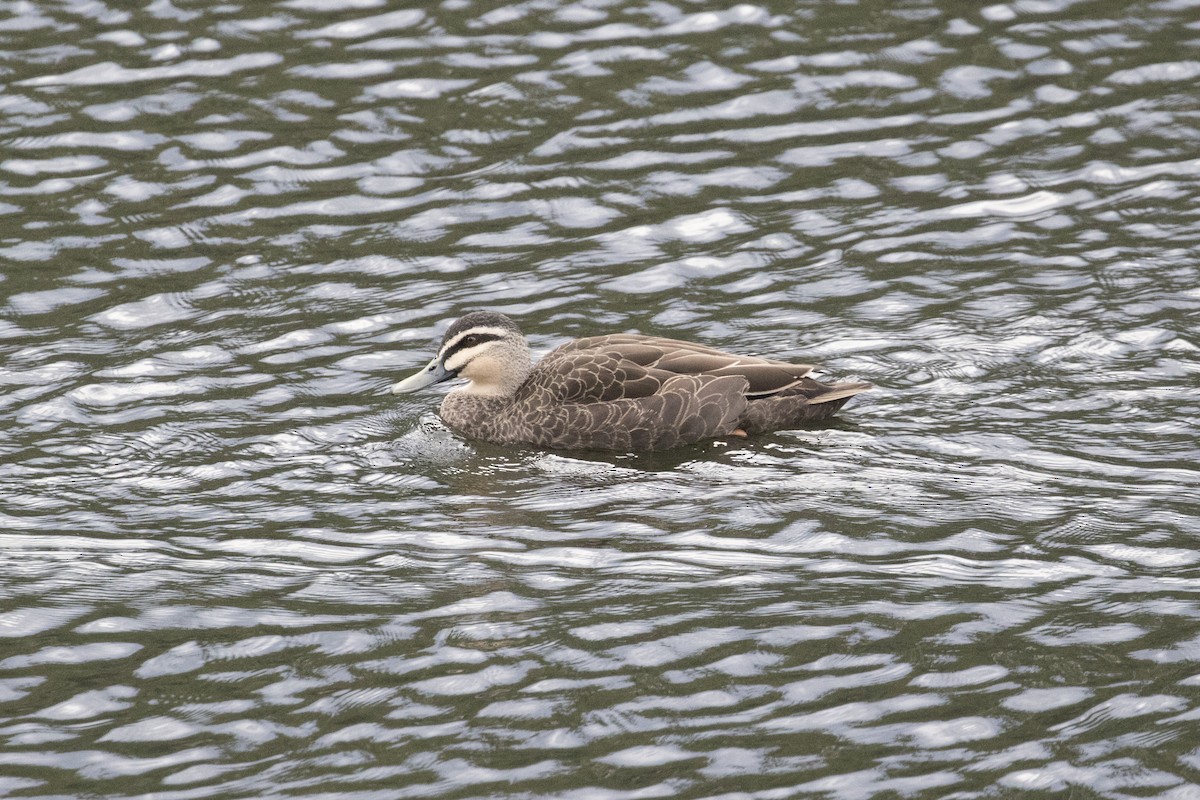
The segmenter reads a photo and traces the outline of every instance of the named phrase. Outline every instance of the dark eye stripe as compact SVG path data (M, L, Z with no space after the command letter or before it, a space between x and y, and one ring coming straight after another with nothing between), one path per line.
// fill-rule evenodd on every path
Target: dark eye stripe
M448 350L444 354L442 358L443 363L456 353L462 350L470 348L487 342L496 341L503 337L494 334L484 333L470 334L461 338Z

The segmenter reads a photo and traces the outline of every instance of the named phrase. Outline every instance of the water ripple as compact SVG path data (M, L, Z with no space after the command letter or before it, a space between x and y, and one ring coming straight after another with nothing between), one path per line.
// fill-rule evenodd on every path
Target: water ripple
M885 794L976 797L1012 791L1186 797L1195 783L1196 566L1196 269L1195 57L1187 2L1120 10L1031 2L982 6L737 5L712 11L658 3L393 9L374 1L289 0L272 8L23 4L0 28L7 91L0 99L0 386L0 562L2 794L15 797L116 796L874 797ZM631 329L825 365L829 374L877 384L828 426L654 454L551 453L463 441L432 415L438 394L394 399L386 386L427 359L449 320L476 306L517 315L539 353L570 337Z

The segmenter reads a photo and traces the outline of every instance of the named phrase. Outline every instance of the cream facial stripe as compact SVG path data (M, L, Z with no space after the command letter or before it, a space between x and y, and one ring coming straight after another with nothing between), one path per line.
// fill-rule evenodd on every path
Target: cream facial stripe
M505 337L508 333L505 329L497 327L481 327L467 329L461 332L443 346L440 356L443 364L449 366L447 362L453 356L464 350L489 342L496 341ZM474 337L469 344L464 344L468 337Z

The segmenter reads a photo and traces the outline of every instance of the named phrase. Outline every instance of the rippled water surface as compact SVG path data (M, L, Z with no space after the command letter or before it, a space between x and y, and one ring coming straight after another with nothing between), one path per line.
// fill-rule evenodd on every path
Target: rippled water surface
M0 796L23 797L971 798L983 795L1200 798L1200 551L1196 543L1200 215L1200 8L1193 2L809 2L729 5L611 0L391 5L375 0L201 3L0 3ZM517 317L540 352L570 337L629 329L823 364L832 376L876 383L830 426L648 455L558 453L466 442L437 422L438 392L393 398L387 385L426 362L449 320L480 306Z

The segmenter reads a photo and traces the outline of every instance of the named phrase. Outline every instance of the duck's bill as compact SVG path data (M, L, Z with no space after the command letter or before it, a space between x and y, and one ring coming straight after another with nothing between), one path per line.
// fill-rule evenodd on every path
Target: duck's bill
M401 394L413 392L423 388L455 377L456 373L448 370L444 366L436 357L423 370L393 385L391 389L393 394Z

